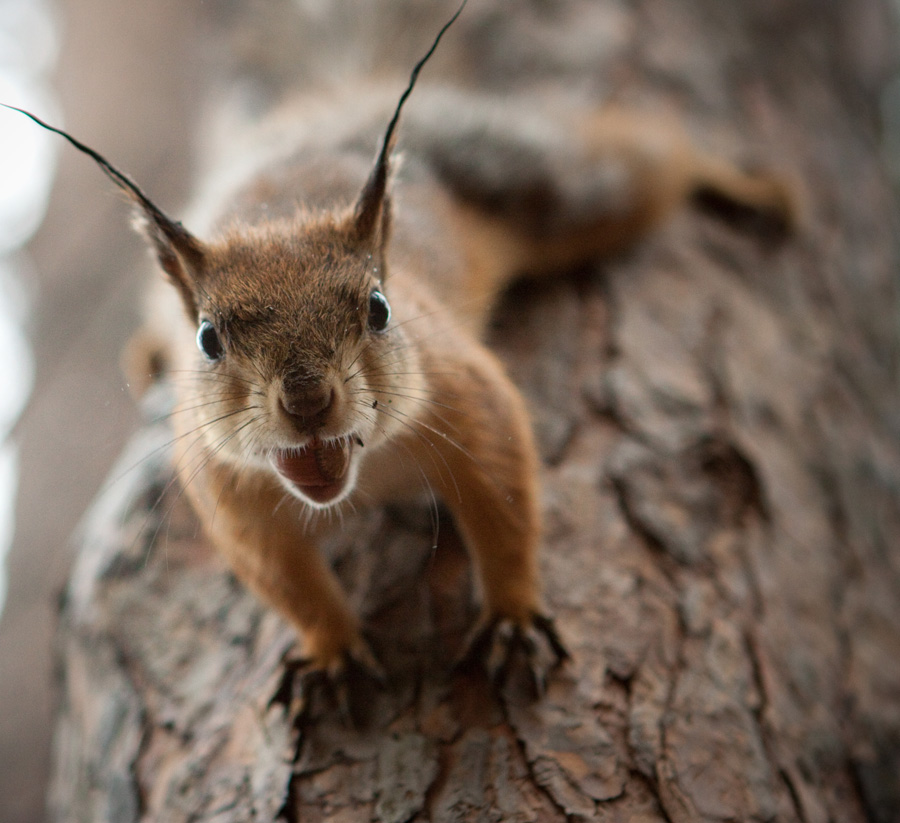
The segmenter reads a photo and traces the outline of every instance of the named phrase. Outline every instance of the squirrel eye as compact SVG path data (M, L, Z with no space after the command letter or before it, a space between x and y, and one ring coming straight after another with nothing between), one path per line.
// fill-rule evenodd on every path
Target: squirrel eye
M390 307L387 300L381 291L375 289L370 293L369 300L368 326L370 330L377 332L384 331L389 323L391 315Z
M224 348L216 330L209 320L203 320L199 326L196 339L198 347L206 359L210 362L215 362L221 359L224 355Z

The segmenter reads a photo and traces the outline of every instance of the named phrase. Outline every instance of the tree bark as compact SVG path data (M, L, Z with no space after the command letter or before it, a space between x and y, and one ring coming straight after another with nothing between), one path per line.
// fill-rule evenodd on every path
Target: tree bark
M290 630L239 586L205 542L171 478L164 423L142 431L84 524L58 636L62 693L52 800L59 819L68 821L431 820L772 821L894 821L900 817L900 483L896 205L879 153L879 95L892 67L894 33L881 0L781 0L736 4L718 0L520 3L514 13L498 0L468 7L441 60L465 83L678 110L709 149L795 174L806 194L803 221L795 236L777 248L689 210L622 259L514 290L498 312L492 339L531 403L543 457L546 598L573 655L540 701L530 701L517 681L498 693L482 678L449 670L475 609L467 559L449 520L441 519L436 552L427 509L376 511L350 518L327 549L366 622L391 684L372 694L365 726L354 729L325 704L300 717L283 660L294 642ZM252 64L260 85L275 91L293 82L271 64ZM425 41L449 5L420 23Z

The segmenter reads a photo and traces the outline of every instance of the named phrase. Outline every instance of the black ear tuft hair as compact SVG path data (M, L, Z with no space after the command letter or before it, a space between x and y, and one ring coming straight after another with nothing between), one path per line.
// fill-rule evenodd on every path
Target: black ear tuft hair
M109 178L135 203L139 210L136 223L153 245L162 266L178 288L189 306L194 302L191 273L196 274L201 269L204 255L202 243L186 230L182 224L169 218L149 198L133 180L120 171L99 153L63 130L49 124L28 111L0 102L3 107L21 113L45 129L61 136L77 149L92 158ZM187 266L192 272L186 271Z
M434 53L444 34L462 13L467 1L463 1L451 18L443 25L426 53L414 66L407 86L400 98L385 132L375 164L364 186L356 203L354 216L356 236L363 241L370 241L375 235L376 229L386 222L385 211L388 205L386 196L390 159L396 140L396 129L403 106L413 90L422 69Z

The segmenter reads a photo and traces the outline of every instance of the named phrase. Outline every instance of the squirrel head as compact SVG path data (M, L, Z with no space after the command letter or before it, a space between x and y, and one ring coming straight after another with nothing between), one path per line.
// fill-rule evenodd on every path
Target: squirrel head
M210 244L154 226L145 226L165 270L173 281L197 330L196 343L181 361L192 377L181 391L181 412L189 416L203 450L228 463L274 468L287 490L316 507L335 504L352 490L362 454L381 445L419 409L425 389L417 351L408 328L393 324L385 289L383 261L387 237L384 199L377 224L360 233L357 206L340 213L298 214L294 219L249 226L235 223Z
M212 242L204 242L166 215L135 183L92 148L24 110L19 111L89 155L136 206L136 224L149 241L164 272L177 289L188 316L196 327L196 346L189 358L190 385L180 393L180 412L191 417L192 447L201 450L200 464L213 457L238 467L253 464L272 469L288 491L315 507L328 507L345 498L353 489L362 451L375 449L420 412L427 390L409 328L391 322L391 309L384 291L386 253L391 223L390 166L399 116L420 72L466 4L464 0L414 68L387 127L373 167L356 201L342 213L298 214L294 220L234 226Z

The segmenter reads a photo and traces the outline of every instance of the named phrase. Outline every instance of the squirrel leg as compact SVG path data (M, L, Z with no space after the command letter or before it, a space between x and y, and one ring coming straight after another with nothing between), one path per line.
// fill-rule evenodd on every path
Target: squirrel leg
M610 255L632 247L680 207L691 203L726 221L769 240L780 240L801 222L802 207L799 186L785 177L763 171L746 171L727 160L698 151L677 122L619 111L604 111L576 121L568 135L559 135L564 157L569 157L574 170L564 175L550 149L514 144L510 137L489 145L499 164L516 147L533 161L524 175L512 175L508 187L498 193L496 180L481 180L482 167L466 163L450 150L442 160L446 169L456 168L451 161L458 161L465 186L457 179L444 181L454 200L445 217L467 258L460 289L467 296L465 314L459 318L480 335L498 296L516 278L551 276L586 261ZM451 300L458 284L445 289Z
M694 144L681 121L670 115L657 115L606 106L583 119L576 131L584 145L588 162L600 167L618 164L625 170L628 183L627 197L633 205L633 219L628 227L634 234L625 233L622 241L629 242L657 224L678 207L688 202L698 205L723 220L773 239L781 239L796 228L801 218L802 206L798 182L780 173L758 169L744 169L728 159L708 153Z
M541 603L538 558L541 535L538 458L524 401L492 354L479 346L478 355L444 372L465 375L470 384L467 393L473 400L463 408L455 407L452 400L441 406L441 413L424 422L418 444L423 468L428 466L431 481L449 507L469 549L482 595L481 615L464 646L460 663L482 663L496 680L505 680L515 656L521 651L537 692L541 691L548 671L568 655ZM438 451L437 461L428 456L429 449Z
M230 467L211 461L199 472L191 471L191 460L182 455L178 462L182 483L196 510L208 535L239 579L263 601L273 607L297 629L302 641L302 667L332 680L339 680L352 662L354 668L368 670L375 679L383 679L382 671L361 633L358 620L351 610L339 583L316 547L314 527L303 528L295 507L284 503L284 492L269 477L243 470L238 483Z
M484 315L499 292L516 276L540 276L628 249L680 208L692 202L728 222L778 240L802 222L802 198L796 180L774 172L748 170L698 149L678 118L614 107L563 110L551 119L524 100L441 93L426 99L418 114L411 113L407 141L411 153L420 156L433 171L456 205L457 234L468 253L469 282L464 287Z

